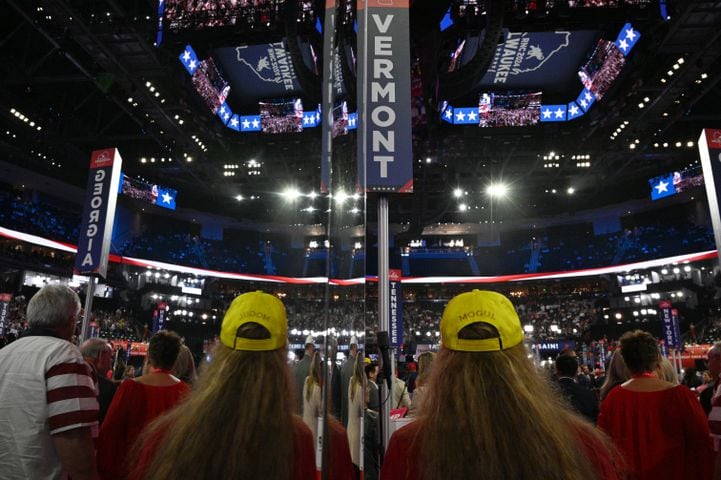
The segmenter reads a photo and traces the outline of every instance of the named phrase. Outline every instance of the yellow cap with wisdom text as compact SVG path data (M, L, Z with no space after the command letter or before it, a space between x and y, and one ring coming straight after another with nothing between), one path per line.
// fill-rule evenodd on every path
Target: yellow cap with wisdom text
M449 301L443 313L440 325L441 337L443 347L454 351L479 352L501 351L515 346L522 342L524 336L520 320L510 300L501 294L489 291L476 290L458 295ZM465 327L478 322L488 324L496 328L500 337L481 339L462 339L457 335Z
M287 318L284 304L275 296L260 291L256 291L243 294L235 298L226 312L221 327L220 339L223 345L235 350L260 351L270 351L282 348L287 343ZM252 339L238 336L238 329L248 323L256 323L267 329L270 334L268 338Z

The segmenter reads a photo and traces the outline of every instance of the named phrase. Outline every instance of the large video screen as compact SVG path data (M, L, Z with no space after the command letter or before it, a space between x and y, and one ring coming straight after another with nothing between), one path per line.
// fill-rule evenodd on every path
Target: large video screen
M173 189L150 183L137 179L128 176L123 174L120 186L120 193L135 199L172 210L176 210L176 201L177 191Z
M289 133L302 132L303 128L303 105L301 99L298 98L289 100L277 100L263 101L259 102L261 122L261 131L267 133Z
M600 39L587 62L581 68L578 73L580 79L584 86L595 96L597 100L601 100L604 95L619 75L625 63L625 57L623 54L612 41Z
M226 100L230 91L230 84L224 79L212 58L207 58L199 63L198 67L193 74L192 79L193 86L213 113L216 114L218 109Z
M337 102L333 109L333 118L332 137L334 138L341 135L346 135L348 132L348 120L349 122L348 106L346 101Z
M175 32L186 30L198 30L208 28L238 25L269 26L277 22L283 0L166 0L163 15L168 29Z
M512 127L535 125L540 121L540 115L542 96L542 92L524 93L505 93L503 94L490 92L480 94L479 107L479 127L503 127L514 126Z
M695 165L688 168L668 173L655 177L649 179L648 182L651 188L651 199L656 200L680 193L704 185L704 179L701 167L700 165Z

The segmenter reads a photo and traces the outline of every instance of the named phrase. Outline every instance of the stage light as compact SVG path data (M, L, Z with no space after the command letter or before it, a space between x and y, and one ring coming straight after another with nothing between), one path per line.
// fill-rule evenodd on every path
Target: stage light
M301 193L294 187L288 187L281 194L286 200L293 201L297 199L301 196Z
M453 193L454 195L454 197L459 198L463 195L463 191L459 188L456 188Z
M569 187L567 190L567 194L571 195L575 193L575 189L573 187Z
M508 186L504 184L500 183L494 183L496 184L491 184L486 188L486 192L489 196L499 198L505 197L508 191Z

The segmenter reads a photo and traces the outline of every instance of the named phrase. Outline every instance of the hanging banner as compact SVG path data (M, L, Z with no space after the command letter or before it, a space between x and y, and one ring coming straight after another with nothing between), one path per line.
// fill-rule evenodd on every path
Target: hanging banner
M9 308L10 303L12 299L13 295L8 293L0 293L0 338L4 337L8 322Z
M152 332L155 333L160 330L164 330L164 323L166 320L167 306L164 302L160 302L158 306L153 315L153 327Z
M112 234L118 190L120 181L122 160L117 149L111 148L92 152L85 202L82 216L80 234L74 269L74 274L87 275L96 273L105 278L107 271L107 266Z
M365 191L380 192L398 192L411 193L413 189L413 169L411 125L411 89L408 0L358 0L357 9L358 31L358 101L359 111L358 162L358 180L365 179Z
M678 310L672 307L671 312L671 318L675 336L677 340L677 348L682 350L683 346L683 342L680 329L680 323L679 319Z
M391 346L398 347L403 344L403 333L404 333L402 316L403 304L402 283L401 285L402 271L399 269L389 269L389 333Z
M671 302L663 301L659 303L660 316L662 324L662 337L666 345L670 348L678 348L679 344L679 340L676 334L676 329L674 325L672 314Z
M322 102L319 108L322 120L321 178L320 193L328 193L331 179L332 145L333 105L335 97L340 93L336 90L338 79L334 76L337 53L334 40L336 33L335 25L336 21L336 9L334 0L325 0L325 21L323 29L323 50L322 89Z
M698 145L704 179L716 245L717 249L721 249L721 214L720 214L718 193L721 188L721 130L717 129L703 129L698 141Z

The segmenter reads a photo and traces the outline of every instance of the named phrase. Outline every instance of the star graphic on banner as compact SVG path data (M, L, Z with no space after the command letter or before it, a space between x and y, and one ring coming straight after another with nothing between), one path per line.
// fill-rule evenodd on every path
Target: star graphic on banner
M168 192L165 192L162 196L162 202L170 205L173 198Z
M257 119L253 119L252 124L253 128L258 128L259 126L259 121Z
M304 116L303 121L304 125L307 125L312 124L313 118L313 117L309 115L305 115L307 116Z
M456 115L456 120L459 121L465 121L465 114L461 111L459 111Z
M220 114L223 115L226 113L225 110L225 106L221 106L220 109Z
M555 118L559 119L562 118L563 118L564 110L559 107L555 112Z
M575 116L578 115L579 111L578 107L575 105L574 105L569 108L569 112L571 116Z
M230 117L230 114L229 113L225 113L223 116L223 119L226 123Z
M625 52L628 50L629 46L626 40L627 39L622 39L619 43L619 48L620 48Z
M191 56L190 52L187 50L183 52L183 57L182 57L184 62L188 62L190 60Z
M585 99L589 102L591 102L593 98L590 92L587 91L584 96Z
M234 117L231 121L230 123L232 127L238 127L238 119Z
M634 41L637 35L637 33L631 28L625 30L626 34L626 38L631 41Z
M242 128L247 129L250 127L250 122L246 119L242 121Z
M356 124L356 118L350 118L349 121L349 126L355 126Z
M551 113L550 109L547 109L542 112L544 120L545 119L550 119L551 117Z
M316 122L319 122L320 120L320 113L318 112L317 111L315 115L316 119Z
M653 187L657 190L657 194L660 194L664 192L668 192L668 187L669 183L662 180L661 179L657 185Z
M444 116L445 114L445 117L449 119L452 118L452 114L453 115L451 111L450 110L446 110Z
M587 103L586 99L581 99L580 104L582 107L582 108L586 109L588 105L588 101Z
M197 66L195 60L191 59L188 66L191 70L195 70Z
M477 113L473 111L472 111L468 113L468 121L475 121L477 118Z

